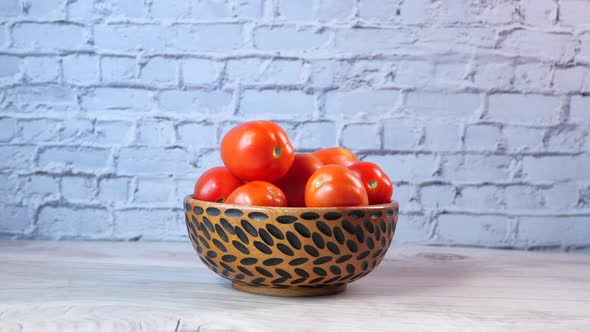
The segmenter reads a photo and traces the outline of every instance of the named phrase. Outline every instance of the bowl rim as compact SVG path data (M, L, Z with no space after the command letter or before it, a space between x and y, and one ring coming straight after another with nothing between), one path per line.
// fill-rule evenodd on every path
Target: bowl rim
M399 204L396 200L392 200L388 203L383 204L360 206L327 207L284 207L262 206L256 206L240 205L206 201L195 199L192 194L185 196L184 202L192 201L198 204L203 204L215 206L222 206L228 209L232 208L235 209L262 210L289 211L300 211L302 212L311 210L328 212L336 210L357 210L359 209L380 210L389 208L394 209L399 208Z

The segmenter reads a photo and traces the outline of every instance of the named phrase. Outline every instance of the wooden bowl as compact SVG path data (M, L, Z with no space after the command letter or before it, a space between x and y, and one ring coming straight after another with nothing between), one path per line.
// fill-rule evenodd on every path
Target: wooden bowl
M348 283L359 279L371 272L382 260L393 239L398 218L398 203L394 201L388 204L358 207L318 208L295 208L255 207L200 201L188 196L184 199L187 229L194 248L205 265L219 275L232 281L233 288L254 293L282 296L310 296L332 294L343 291Z

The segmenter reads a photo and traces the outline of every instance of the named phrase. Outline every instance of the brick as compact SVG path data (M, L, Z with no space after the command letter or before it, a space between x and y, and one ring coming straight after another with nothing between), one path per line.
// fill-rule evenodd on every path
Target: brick
M422 86L427 84L431 81L434 74L434 66L432 63L425 61L401 61L397 66L394 76L393 81L396 85L407 86Z
M0 55L0 80L4 80L16 78L20 71L19 68L21 62L19 58L15 56L5 55Z
M426 216L420 215L401 215L400 218L401 222L397 225L394 239L394 243L405 244L425 244L430 241L431 225Z
M320 87L333 87L336 83L336 78L339 74L339 62L331 60L315 60L311 62L310 85Z
M425 133L423 145L426 150L443 150L447 151L460 149L461 144L462 128L462 124L456 121L436 120L425 122Z
M18 0L3 0L0 4L0 17L13 17L17 16L22 13L21 12L21 8L20 1Z
M477 124L473 125L468 125L465 132L464 143L465 149L470 150L484 150L493 151L497 150L500 145L503 141L503 136L501 128L494 125Z
M140 79L148 83L158 83L175 84L177 80L178 65L174 59L159 57L155 57L148 60L146 64L141 68L140 75Z
M412 45L416 40L416 36L412 31L404 29L378 28L355 28L351 29L339 29L335 31L334 42L334 47L337 52L360 52L364 53L371 52L389 51L397 49L404 45Z
M379 129L377 125L371 124L349 124L344 127L342 133L342 142L343 146L352 149L363 149L376 150L380 148L379 135Z
M314 18L314 3L318 3L318 0L303 0L296 2L291 1L287 0L279 0L277 5L280 17L289 20L310 20Z
M588 122L590 121L590 97L576 96L572 96L570 106L570 116L569 121L573 123Z
M218 145L217 134L217 129L215 126L203 124L189 122L178 125L177 129L179 144L182 146L190 146L194 148L212 147L216 147Z
M168 224L170 223L173 215L171 211L155 209L129 209L131 210L116 211L115 216L116 220L114 234L115 238L121 239L140 238L143 240L155 240L164 238L167 231Z
M160 92L158 100L160 108L165 111L184 113L220 113L228 111L232 101L232 94L227 92L219 91L214 91L210 92L204 91L189 91L169 90Z
M15 170L24 171L28 170L32 167L33 157L36 149L32 146L24 146L6 145L2 145L0 148L0 170L10 170L14 171Z
M119 174L127 174L131 175L140 174L167 174L190 173L194 171L192 156L186 151L180 148L134 147L121 148L117 161L117 169Z
M243 18L247 18L256 19L261 17L263 13L263 8L264 0L235 0L234 7L234 13L236 17Z
M493 121L508 123L535 124L549 125L555 123L557 120L561 104L559 97L537 95L527 94L529 95L509 94L496 94L489 96L487 119Z
M569 34L527 30L519 29L510 31L499 44L499 48L507 53L526 57L532 54L538 54L545 58L556 59L560 59L565 58L568 54L573 52L574 44L573 39ZM551 48L544 47L544 45L552 45Z
M78 25L61 23L35 23L30 22L26 23L16 23L12 30L13 47L19 49L38 49L61 50L74 50L86 48L86 33L84 28ZM59 40L54 36L60 36Z
M292 141L296 149L296 150L301 149L314 150L328 147L337 146L337 128L335 124L330 122L306 122L308 123L303 123L297 127L296 134Z
M137 187L134 193L133 201L139 203L159 203L168 202L174 191L174 183L168 178L159 178L155 179L151 178L146 179L144 178L139 178L137 181Z
M558 8L556 2L552 0L522 0L519 5L521 14L523 15L523 20L525 24L544 27L554 25L557 19L557 12Z
M184 1L176 3L172 6L169 1L163 0L151 0L151 9L150 16L154 18L163 19L185 19L190 18L191 14L191 4L197 1Z
M555 68L552 84L553 89L559 92L582 92L582 91L586 78L590 78L590 71L585 67L579 66L574 67L562 68Z
M229 60L226 69L226 80L231 83L240 82L244 84L270 83L271 84L293 84L304 83L302 70L303 66L302 61L298 60L272 59L266 59L249 58L245 59Z
M523 157L523 169L527 179L531 181L546 181L579 180L587 180L590 176L590 168L587 166L590 165L590 157L582 155L578 156L547 156L539 157L527 156Z
M521 91L542 91L547 90L550 84L551 76L551 65L540 63L526 63L515 66L515 76L513 85L516 90Z
M182 24L174 25L165 30L166 46L161 48L185 52L223 51L237 50L243 46L244 42L242 39L242 24L232 23L221 23L217 24L202 24L196 25Z
M175 179L174 184L174 191L173 202L182 202L184 198L188 195L192 195L193 193L196 180L200 177L201 174L196 174L196 172L193 176L186 178ZM186 225L184 225L185 229L184 232L186 232Z
M315 50L325 47L329 41L329 34L325 31L318 31L317 29L298 27L284 25L282 26L259 26L254 31L254 44L257 49L266 50L298 51ZM284 42L288 39L288 43Z
M97 183L96 178L92 177L71 176L67 176L62 179L62 194L65 199L69 201L91 201L96 197L97 193Z
M560 24L565 25L577 27L588 25L588 14L590 11L590 3L585 0L571 0L567 1L559 2L559 18Z
M202 151L198 157L197 161L197 165L198 169L190 173L192 175L196 174L201 173L210 168L216 166L223 165L220 154L220 151L211 149L212 150L206 150Z
M314 17L321 22L332 21L336 21L340 22L347 21L351 19L353 15L354 0L320 0L317 4L317 13Z
M206 59L186 59L181 62L182 79L185 84L204 84L216 82L220 74L221 69L221 65L217 62Z
M26 81L34 83L44 83L55 82L59 80L60 70L59 62L57 58L49 57L28 57L24 59L24 76Z
M438 234L442 242L456 244L486 246L500 246L507 241L508 232L512 219L501 216L444 214L438 217Z
M421 187L420 192L420 201L423 207L429 209L444 210L452 206L453 201L455 196L455 190L453 186L447 185L434 184L432 185L426 185Z
M98 81L99 74L98 58L90 55L76 55L64 57L62 62L64 78L66 82L75 83L93 83Z
M131 139L133 126L131 122L123 121L115 121L103 120L95 122L94 135L92 138L92 142L96 144L111 145L126 145Z
M94 0L78 0L74 1L66 1L66 10L68 19L76 21L82 21L93 20L95 15Z
M24 203L29 203L47 200L56 200L60 198L59 184L59 180L51 176L45 175L28 175L22 177L21 183L22 187L20 193L24 199Z
M315 101L314 96L305 93L301 91L267 90L260 91L254 90L247 90L242 93L242 97L240 103L240 114L249 118L259 118L264 115L274 115L291 118L296 114L300 119L308 117L312 114L315 108Z
M41 150L39 154L38 166L46 170L58 171L69 170L87 172L95 172L100 171L106 168L110 155L110 149L79 147L48 147Z
M585 33L580 37L581 39L581 43L579 52L579 56L584 57L590 57L590 33Z
M583 152L588 150L590 139L587 129L579 126L562 126L550 130L544 141L547 151L566 152Z
M52 105L75 104L77 94L72 88L54 85L45 85L43 86L23 86L7 92L7 95L13 95L15 98L18 105L23 106Z
M402 11L401 6L402 1L397 0L395 1L371 0L364 0L359 2L359 18L370 21L383 22L388 22L397 21L397 17L401 15Z
M37 233L39 237L49 239L56 239L56 240L73 238L100 239L109 238L113 230L113 224L111 216L106 209L100 208L79 208L61 207L45 206L40 209L37 224Z
M388 119L383 121L384 125L384 148L391 150L413 150L417 149L424 135L423 123L409 119Z
M540 216L538 217L521 217L519 221L518 236L519 241L525 242L528 247L545 246L588 246L590 243L590 228L586 227L588 222L588 217L560 217Z
M64 19L65 17L65 2L61 0L26 0L27 8L26 14L27 16L47 18Z
M570 211L578 206L579 201L580 197L580 193L581 189L579 185L575 183L555 183L549 188L542 190L542 194L544 198L545 202L545 207L552 210L563 211Z
M459 189L454 200L454 206L462 209L478 211L490 211L494 212L498 210L503 210L504 208L502 204L503 197L501 188L494 185L478 185L474 186L464 186Z
M175 134L174 125L172 121L156 118L142 119L138 124L136 144L140 145L155 146L164 146L173 145L175 142Z
M484 89L506 90L510 90L512 86L512 82L514 81L514 72L512 64L509 62L492 63L485 61L478 64L474 77L474 86Z
M400 96L399 91L393 90L376 90L360 89L351 91L336 91L326 94L325 99L325 105L326 113L329 117L340 116L357 116L367 114L371 114L376 115L386 113L390 113L394 108Z
M501 181L509 179L511 167L511 158L507 156L495 155L448 155L443 157L443 163L442 167L444 179L455 181L478 182L493 181Z
M394 182L394 191L392 197L395 200L403 204L403 211L421 211L422 207L418 203L418 196L416 186L407 184L398 184Z
M0 23L0 48L3 48L7 42L7 38L6 25L2 23Z
M11 205L7 205L3 204L3 208L0 211L0 218L3 222L0 225L0 235L19 235L24 233L31 224L30 214L26 206Z
M481 106L481 100L480 96L476 94L460 93L456 94L442 93L416 92L409 92L407 98L405 108L408 112L414 114L419 117L434 118L467 119L471 118Z
M491 27L469 27L469 33L465 33L465 27L426 27L419 30L418 40L420 45L429 48L433 48L439 51L451 51L455 52L461 48L467 52L473 52L473 48L493 48L496 42L497 31Z
M27 142L41 142L46 141L50 142L55 140L59 137L61 124L61 121L56 120L44 119L36 119L32 120L20 120L21 133L21 138Z
M400 77L400 81L394 81L403 85L401 69L402 65L392 61L366 60L360 60L358 61L345 61L337 62L333 69L332 78L335 84L340 87L344 86L353 89L366 86L369 87L392 86L394 79ZM418 68L413 68L417 72L414 74L419 75Z
M503 131L503 136L506 142L507 150L512 152L533 151L538 151L543 149L543 140L546 133L546 129L525 127L526 126L504 126Z
M439 62L435 64L434 72L432 76L433 82L429 82L431 84L443 86L447 86L450 84L468 84L472 83L467 80L469 74L471 70L471 64L467 63L464 61L457 62L451 61L445 61L443 62Z
M98 198L102 201L111 202L121 204L126 204L128 200L129 194L129 190L130 180L127 178L105 178L99 180L98 187Z
M152 108L152 93L148 90L129 88L114 88L106 87L104 88L97 88L82 96L81 104L83 108L90 111L125 110L146 112Z
M7 142L11 140L11 139L15 137L17 130L17 122L15 119L2 117L1 119L0 117L0 142Z
M231 16L230 4L225 0L196 1L192 0L191 16L192 18L209 19L213 19L226 18Z
M504 205L506 209L523 210L521 209L537 210L543 207L543 197L539 190L533 186L523 185L513 185L507 186L504 190Z
M144 0L112 0L107 2L97 2L96 5L98 10L103 16L110 17L126 17L137 18L146 17L148 9L145 4Z
M94 44L97 49L130 50L154 50L165 49L167 37L162 28L155 25L109 24L110 25L98 24L94 26Z
M388 174L390 178L396 181L408 181L427 180L432 178L436 168L435 157L432 155L426 155L421 154L417 155L395 155L369 156L363 160L372 162L377 164Z
M80 144L80 142L90 142L94 143L94 125L92 120L88 119L73 118L67 120L67 125L64 124L60 129L59 136L59 141L62 142L73 143Z
M111 83L116 82L128 82L134 80L136 77L136 59L132 57L114 57L108 56L106 57L102 57L101 62L101 78L103 82Z

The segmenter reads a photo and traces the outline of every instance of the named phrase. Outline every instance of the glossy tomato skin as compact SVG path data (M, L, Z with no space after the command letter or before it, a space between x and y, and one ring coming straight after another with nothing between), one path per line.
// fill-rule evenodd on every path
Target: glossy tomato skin
M231 204L253 206L262 206L287 207L287 198L283 192L277 187L269 182L261 181L252 181L241 186L232 192L226 201L227 204Z
M379 204L384 204L390 202L393 191L393 186L391 181L387 174L378 166L376 164L369 162L358 162L349 166L348 168L355 172L360 176L368 196L369 202L370 205Z
M311 176L306 185L305 198L306 207L333 207L356 206L364 206L368 205L368 196L361 180L360 176L351 170L341 165L325 165L319 169Z
M225 167L214 167L203 173L196 183L194 189L194 198L202 201L219 202L224 202L227 198L234 190L243 185L243 181L236 177Z
M290 207L305 207L305 190L307 181L313 174L317 170L324 165L316 157L310 154L301 154L297 153L291 167L285 176L280 179L276 184L283 192L287 197L288 202Z
M270 121L251 121L237 126L230 130L223 138L221 144L221 157L226 167L236 176L246 181L253 181L258 180L272 182L278 180L285 175L291 166L294 159L294 149L285 132L280 126Z
M332 164L341 165L346 167L358 161L357 157L355 156L353 152L345 148L339 147L332 147L318 150L311 153L320 160L324 165L328 165Z

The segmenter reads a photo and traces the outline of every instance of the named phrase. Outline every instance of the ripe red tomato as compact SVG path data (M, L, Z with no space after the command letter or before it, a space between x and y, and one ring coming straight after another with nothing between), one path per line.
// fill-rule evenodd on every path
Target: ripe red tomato
M277 187L279 187L287 197L289 206L294 207L305 207L305 189L307 181L316 170L317 170L324 165L314 156L310 154L296 154L292 165L287 174L276 183Z
M351 170L341 165L326 165L317 170L310 178L306 184L305 197L306 206L311 207L329 207L352 206L361 206L368 205L368 196L361 180L360 176Z
M254 206L268 206L283 207L287 206L287 199L284 193L277 187L269 182L261 181L252 181L241 186L232 192L225 202L228 204L232 204Z
M358 161L357 157L355 156L353 152L345 148L337 147L328 148L317 150L311 154L316 157L325 165L335 164L344 166L346 167Z
M194 198L202 201L219 202L224 202L227 198L234 190L243 185L243 181L234 176L226 167L215 167L205 171L195 184L194 193Z
M272 182L277 180L284 176L290 168L294 158L294 149L287 136L286 132L278 125L269 121L252 121L237 126L230 130L223 138L221 144L221 157L226 167L236 176L247 181L253 181L258 180Z
M393 191L393 186L390 179L384 171L380 167L373 163L369 162L357 162L347 167L355 172L360 176L368 196L369 204L382 204L390 202Z

